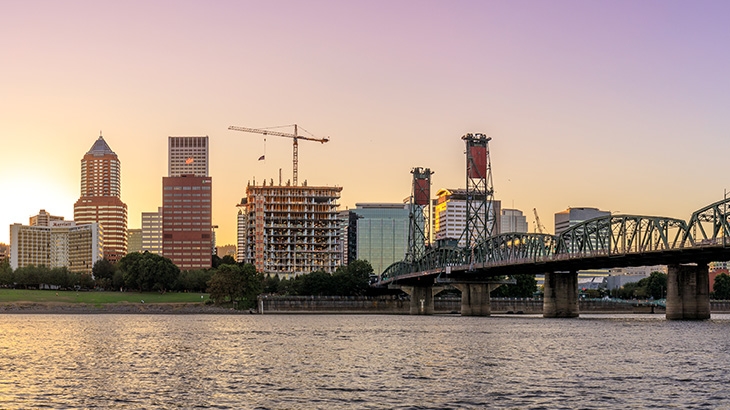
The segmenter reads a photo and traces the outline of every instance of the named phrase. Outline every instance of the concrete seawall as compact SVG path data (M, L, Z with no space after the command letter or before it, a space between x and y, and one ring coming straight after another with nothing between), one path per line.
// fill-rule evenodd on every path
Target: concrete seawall
M407 298L400 298L392 296L374 297L301 296L282 296L266 295L259 298L258 310L263 309L264 314L289 313L332 313L395 314L409 314L410 302ZM652 313L651 307L644 305L640 302L632 303L617 302L609 300L579 300L580 313ZM534 299L494 298L490 300L492 314L522 313L527 314L542 314L543 301ZM443 298L435 297L434 302L434 314L459 314L461 307L461 299L457 297ZM730 313L730 301L711 301L711 309L712 313ZM655 307L653 313L664 313L664 309L660 307Z

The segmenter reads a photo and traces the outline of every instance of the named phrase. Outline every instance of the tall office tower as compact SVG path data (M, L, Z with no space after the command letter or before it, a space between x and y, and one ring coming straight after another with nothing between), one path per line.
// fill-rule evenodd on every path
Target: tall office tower
M51 221L63 221L65 217L51 215L41 208L38 215L32 216L29 219L29 226L49 226Z
M169 158L168 167L168 177L178 177L184 175L192 175L200 177L207 177L209 172L208 165L209 151L208 136L182 136L178 137L170 136L168 139L168 154Z
M526 218L521 210L513 209L502 209L501 214L501 225L499 233L528 233L528 228L527 220Z
M321 270L332 274L341 263L339 243L340 224L338 218L338 201L342 187L321 187L307 186L306 182L301 186L247 185L246 196L238 206L245 216L245 241L244 262L254 264L258 272L274 275L285 278Z
M441 189L437 193L433 203L433 237L434 243L439 246L458 243L459 247L466 247L466 240L464 235L462 235L466 228L466 190L462 189ZM495 222L497 227L490 227L489 231L495 233L500 232L501 226L501 218L497 218ZM501 202L495 199L492 203L495 209L494 214L501 215Z
M158 208L158 212L144 212L141 214L142 224L142 252L146 251L152 253L159 255L162 255L162 208Z
M96 223L78 225L73 221L53 221L47 226L27 226L19 224L10 225L10 265L14 269L31 265L38 266L45 266L51 268L66 267L72 272L91 273L94 263L103 257L102 250L103 235L100 225Z
M163 178L162 235L162 255L170 259L182 270L211 268L212 264L213 242L212 217L212 180L208 175L208 137L172 137L168 138L168 165L169 176Z
M374 274L379 275L394 262L404 260L408 251L408 237L410 217L409 204L397 203L358 203L352 212L356 215L356 259L369 261L373 269Z
M127 205L120 200L121 187L121 167L119 159L102 137L100 136L81 160L81 196L74 205L74 221L79 225L98 223L102 226L104 240L103 245L104 258L113 263L125 256L127 251Z

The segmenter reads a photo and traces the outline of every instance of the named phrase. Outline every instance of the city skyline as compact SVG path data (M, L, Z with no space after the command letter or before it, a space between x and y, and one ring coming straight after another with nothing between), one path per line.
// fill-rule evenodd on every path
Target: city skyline
M5 199L0 207L0 242L8 243L9 225L25 222L41 208L70 220L79 191L80 158L100 132L121 161L121 200L128 205L128 228L140 228L142 214L162 206L161 178L167 174L167 138L178 135L210 136L210 176L216 180L212 210L218 245L236 243L236 209L248 182L292 178L292 140L227 131L230 125L260 128L296 123L318 137L330 137L329 143L299 142L299 184L342 187L341 209L354 209L357 202L399 202L409 195L412 167L428 167L434 172L431 192L465 187L464 133L489 134L495 196L503 205L522 210L533 230L531 208L536 208L549 231L554 232L553 215L569 207L593 207L612 212L688 218L693 210L722 198L730 183L723 180L725 168L715 154L730 150L730 120L725 113L730 103L730 54L725 48L730 32L724 20L730 5L722 2L436 2L247 2L181 3L172 1L109 3L82 1L68 3L11 1L4 4L0 41L8 57L1 77L4 98L0 100L0 189Z

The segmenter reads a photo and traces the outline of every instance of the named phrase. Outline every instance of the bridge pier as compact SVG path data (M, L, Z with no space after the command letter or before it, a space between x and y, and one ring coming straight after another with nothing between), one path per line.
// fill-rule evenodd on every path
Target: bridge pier
M578 287L578 276L577 271L558 271L545 273L543 311L543 317L548 318L574 318L579 316Z
M668 266L666 308L666 318L669 320L702 320L710 318L709 277L708 265L705 263L699 263L695 265L681 265L677 264Z
M401 290L410 296L410 309L409 313L412 315L430 315L434 314L434 306L433 302L434 286L401 286Z
M490 284L484 283L474 284L476 283L463 283L461 284L457 283L452 285L461 291L461 316L490 316L491 312L490 293L491 289Z

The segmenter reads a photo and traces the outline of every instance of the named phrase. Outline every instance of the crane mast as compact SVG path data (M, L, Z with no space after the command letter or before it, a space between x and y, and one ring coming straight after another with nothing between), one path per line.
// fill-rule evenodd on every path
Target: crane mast
M544 234L546 230L544 226L541 224L540 219L537 212L536 208L533 208L533 210L535 218L535 222L537 231L541 234Z
M293 185L297 187L298 181L298 141L299 139L324 143L329 141L329 138L315 138L298 135L298 128L297 124L293 124L294 132L293 134L270 130L236 126L229 126L228 130L262 134L263 135L270 135L291 138L293 139Z

